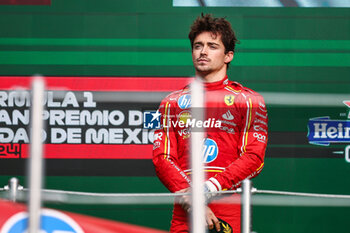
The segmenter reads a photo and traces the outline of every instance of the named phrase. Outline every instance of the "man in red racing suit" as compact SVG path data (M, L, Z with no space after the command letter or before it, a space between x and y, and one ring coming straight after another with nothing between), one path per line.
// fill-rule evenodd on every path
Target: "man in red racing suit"
M264 164L264 158L267 141L267 112L262 96L236 82L227 80L226 70L214 81L204 79L205 99L205 118L209 126L205 131L205 139L202 152L206 177L205 186L211 192L237 189L245 178L252 178L259 174ZM162 115L161 120L163 127L154 132L153 161L157 175L163 184L172 192L177 192L191 187L190 146L190 138L193 128L179 124L180 121L186 122L191 120L190 116L191 96L189 88L185 87L184 89L171 93L160 104L159 111ZM216 217L222 219L231 225L234 233L240 232L240 204L219 204L214 202L207 205ZM170 232L189 232L187 212L179 205L175 203ZM205 57L208 62L202 62L200 58L193 61L204 65L211 62L211 52L201 51L199 57ZM207 44L206 39L215 41L218 39L202 33L204 39L198 36L200 43Z
M260 173L264 163L264 157L267 140L267 114L263 98L255 92L235 82L229 81L226 76L223 80L211 83L205 83L205 94L207 106L207 115L214 116L221 121L221 127L217 129L209 129L206 136L205 144L207 152L204 149L205 162L204 167L207 177L206 184L211 192L234 189L247 177L251 178ZM190 129L172 123L187 117L189 112L190 93L188 87L167 96L160 105L159 110L162 115L162 122L166 122L168 118L173 118L167 126L155 131L153 159L157 175L163 183L172 193L189 187L191 182L189 176L191 171L189 162L190 146L189 142L190 134ZM240 220L240 209L239 205L228 206L223 204L209 205L216 216L226 221L235 229L239 230ZM173 216L172 227L179 223L178 227L187 228L185 211L179 205L175 205Z

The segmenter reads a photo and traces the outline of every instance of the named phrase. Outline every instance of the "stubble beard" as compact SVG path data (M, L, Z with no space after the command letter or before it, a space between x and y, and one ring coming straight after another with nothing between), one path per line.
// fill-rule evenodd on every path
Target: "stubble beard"
M210 73L211 71L212 73L212 69L208 66L201 66L197 64L196 66L195 64L195 69L199 75L200 74L205 75Z

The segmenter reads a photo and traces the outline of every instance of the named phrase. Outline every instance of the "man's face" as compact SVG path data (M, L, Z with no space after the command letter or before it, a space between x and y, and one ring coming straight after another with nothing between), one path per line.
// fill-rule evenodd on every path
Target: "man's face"
M221 35L219 34L216 35L210 32L202 32L194 39L192 53L192 58L194 66L196 70L199 74L204 74L204 75L216 72L222 69L226 69L226 64L232 60L233 56L233 52L231 51L225 54L225 48L223 43L221 40Z

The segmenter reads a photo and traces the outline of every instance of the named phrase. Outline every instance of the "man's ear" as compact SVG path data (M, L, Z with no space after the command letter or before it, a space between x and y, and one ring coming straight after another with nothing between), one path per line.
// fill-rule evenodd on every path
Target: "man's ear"
M234 52L232 51L228 51L225 55L225 60L224 61L226 64L231 62L233 60L234 56Z

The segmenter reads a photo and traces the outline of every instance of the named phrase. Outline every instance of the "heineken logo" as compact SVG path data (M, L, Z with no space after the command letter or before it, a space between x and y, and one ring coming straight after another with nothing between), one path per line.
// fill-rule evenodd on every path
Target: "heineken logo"
M323 146L328 146L332 143L345 144L349 144L345 146L344 151L333 151L333 154L345 154L345 161L350 164L350 104L350 100L345 100L341 102L347 106L347 113L341 113L340 116L344 116L348 119L341 120L337 119L338 120L332 120L329 116L325 117L318 117L309 119L308 126L308 134L307 136L310 144L318 145Z
M332 120L328 117L320 117L316 118L309 119L308 126L308 135L309 143L318 145L322 145L327 146L331 143L350 143L350 120Z

